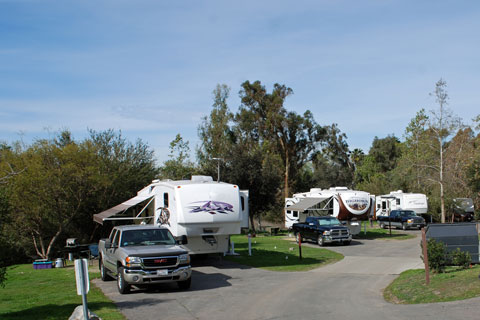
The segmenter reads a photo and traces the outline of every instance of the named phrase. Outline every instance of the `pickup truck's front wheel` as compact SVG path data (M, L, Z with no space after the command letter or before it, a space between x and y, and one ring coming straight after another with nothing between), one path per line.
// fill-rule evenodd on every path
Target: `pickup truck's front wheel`
M103 259L100 258L99 261L99 267L102 281L108 281L112 280L112 278L107 272L103 262Z
M123 267L119 267L118 269L117 276L117 286L119 293L124 294L128 293L130 292L131 284L130 286L127 282L126 284L123 273L124 268Z
M323 235L318 235L317 242L318 245L320 246L324 246L324 240L322 236Z
M177 282L178 287L182 290L186 290L190 288L191 284L191 276L189 279L182 281Z

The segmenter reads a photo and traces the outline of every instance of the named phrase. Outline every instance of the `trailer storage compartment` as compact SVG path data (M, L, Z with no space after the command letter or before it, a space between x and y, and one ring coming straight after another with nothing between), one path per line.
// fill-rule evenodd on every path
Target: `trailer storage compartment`
M454 224L428 224L426 230L426 235L427 239L431 239L431 238L444 243L448 252L455 250L458 248L463 251L469 252L472 259L472 263L479 263L479 241L476 223L458 223Z

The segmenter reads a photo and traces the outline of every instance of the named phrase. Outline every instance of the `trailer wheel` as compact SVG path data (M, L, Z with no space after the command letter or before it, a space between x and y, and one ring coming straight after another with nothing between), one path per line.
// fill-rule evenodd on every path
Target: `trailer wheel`
M131 285L130 285L127 283L126 282L123 275L123 267L119 267L118 269L117 278L117 287L120 294L126 294L130 292Z
M323 235L318 235L317 242L318 245L320 246L324 246L324 240L322 236Z

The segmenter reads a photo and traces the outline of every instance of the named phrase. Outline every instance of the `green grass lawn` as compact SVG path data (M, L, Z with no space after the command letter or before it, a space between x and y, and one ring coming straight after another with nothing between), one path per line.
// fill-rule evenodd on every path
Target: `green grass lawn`
M447 268L446 273L434 274L430 274L430 284L427 286L425 282L425 274L424 270L409 270L404 272L387 287L384 291L384 298L392 303L411 304L440 302L461 300L480 296L480 281L479 277L480 271L480 265L472 268L464 270L453 267Z
M304 271L314 269L326 264L332 263L343 259L343 255L323 248L313 248L302 245L302 255L303 259L299 260L299 251L298 244L291 240L285 240L285 236L258 236L252 239L252 256L248 256L248 237L243 235L232 236L231 240L235 243L235 252L240 254L240 256L225 256L226 259L243 265L275 271Z
M4 288L0 288L0 319L4 320L11 319L68 319L76 307L82 304L82 297L76 293L75 272L73 266L64 268L44 269L34 270L32 264L9 267L7 273L7 280ZM89 309L105 320L126 319L117 309L113 302L106 298L100 289L91 284L87 299ZM90 273L90 280L99 276L99 272Z

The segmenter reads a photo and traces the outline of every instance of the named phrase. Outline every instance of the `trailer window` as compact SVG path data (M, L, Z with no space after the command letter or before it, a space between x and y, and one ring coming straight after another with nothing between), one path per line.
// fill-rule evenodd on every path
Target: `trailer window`
M244 211L245 209L245 200L243 196L240 197L241 201L241 210Z
M385 210L387 208L386 201L383 201L382 204L382 209Z
M396 205L400 205L400 198L397 198L396 201Z
M169 207L169 200L168 193L164 193L164 207L167 208Z
M297 218L298 216L298 211L293 211L293 217Z

